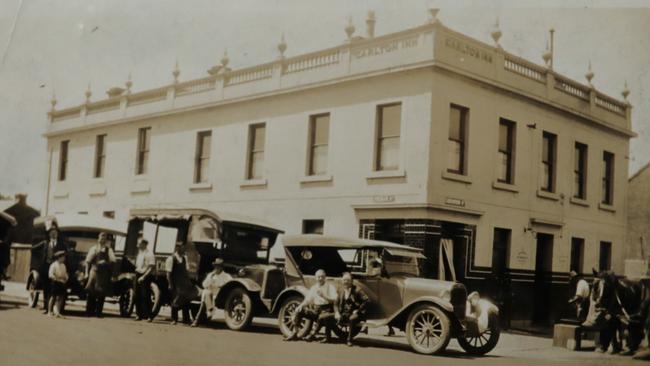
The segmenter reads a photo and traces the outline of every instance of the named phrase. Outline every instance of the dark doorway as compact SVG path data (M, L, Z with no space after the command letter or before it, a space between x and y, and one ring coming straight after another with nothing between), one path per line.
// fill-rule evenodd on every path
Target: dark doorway
M551 324L550 316L552 272L553 246L553 235L541 233L537 233L536 250L535 276L534 281L535 297L533 317L533 323L544 326Z
M584 242L585 242L583 238L577 238L575 237L571 239L571 245L570 270L575 272L579 274L583 274L584 252Z
M492 298L501 310L501 325L506 329L510 327L512 295L510 279L508 271L508 266L510 254L511 230L502 228L494 228L492 262L492 279L488 283L488 296Z

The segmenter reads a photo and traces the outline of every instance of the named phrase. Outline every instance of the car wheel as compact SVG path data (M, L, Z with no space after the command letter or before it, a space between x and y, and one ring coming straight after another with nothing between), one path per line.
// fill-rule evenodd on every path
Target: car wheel
M444 350L448 344L451 337L449 317L439 308L432 305L425 304L416 307L412 310L408 318L406 326L406 334L408 342L414 351L423 354L432 354Z
M28 290L28 304L30 308L36 308L38 303L39 297L39 292L36 288L36 281L34 277L30 276L28 280L27 288Z
M151 282L150 287L150 317L153 318L157 316L160 311L162 304L162 296L161 291L159 287L155 282Z
M224 308L225 322L228 327L233 330L243 330L247 328L252 321L253 315L253 307L252 300L248 292L241 288L234 288L227 296Z
M120 295L119 300L119 312L122 317L130 317L134 309L134 300L135 292L133 288L128 288L125 292Z
M294 315L298 306L304 299L300 296L289 296L283 303L280 308L278 315L278 320L279 328L283 336L288 338L292 336L294 332L293 330L294 324ZM298 337L303 337L308 334L312 326L312 320L303 318L301 324L298 334Z
M459 336L457 339L460 345L468 354L475 355L483 355L489 352L495 348L498 342L500 335L500 329L498 316L495 314L491 314L489 318L488 327L484 332L476 336Z

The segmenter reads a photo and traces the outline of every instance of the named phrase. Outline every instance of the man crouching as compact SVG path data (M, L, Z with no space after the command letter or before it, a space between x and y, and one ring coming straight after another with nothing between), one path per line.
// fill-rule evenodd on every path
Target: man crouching
M335 309L335 317L339 325L348 325L348 330L346 342L347 346L353 346L352 341L354 333L354 329L359 326L359 323L364 320L366 308L369 301L368 296L359 288L353 284L353 279L351 273L345 272L342 277L343 288L338 297Z
M303 318L311 319L314 323L309 334L305 338L306 341L312 341L324 323L325 327L325 338L320 342L326 343L331 341L331 333L333 324L334 312L334 304L337 299L337 292L335 287L326 281L326 274L324 270L320 269L315 273L318 282L312 286L302 303L297 307L293 317L293 331L291 335L284 340L295 340L299 338L300 325Z

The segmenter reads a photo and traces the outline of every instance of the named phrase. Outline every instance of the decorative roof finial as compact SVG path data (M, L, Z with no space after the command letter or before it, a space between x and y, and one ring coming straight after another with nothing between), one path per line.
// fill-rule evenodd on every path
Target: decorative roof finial
M126 89L126 93L129 94L131 93L131 88L133 84L132 81L132 77L131 72L129 72L127 80L125 83Z
M224 49L224 53L222 58L221 59L221 64L225 70L229 62L229 59L227 49Z
M367 38L374 38L376 21L375 14L374 10L369 10L367 14L366 23Z
M283 55L287 48L287 45L285 39L284 32L281 36L281 38L280 42L277 47L279 52L280 52L280 59L282 59L286 56Z
M440 9L432 6L428 9L430 16L429 23L434 24L438 23L439 21L437 17L438 12L439 14Z
M51 110L54 111L57 103L57 100L54 88L52 91L51 101L50 99L51 106Z
M499 43L499 41L502 35L502 33L499 26L499 19L497 16L493 31L492 30L491 35L494 41L496 46L501 49L501 45Z
M549 67L550 69L550 61L552 57L551 51L550 50L549 43L547 40L546 49L545 51L542 55L542 57L548 69Z
M627 81L625 81L624 88L622 92L621 93L625 100L627 101L627 99L630 93L630 90L629 90Z
M347 35L348 41L350 42L352 41L352 37L355 31L355 27L352 20L352 16L348 17L348 25L345 27L345 31Z
M92 95L91 87L91 83L89 82L86 90L84 94L85 94L86 99L86 103L89 103Z
M586 72L585 77L587 79L590 86L593 87L592 80L595 75L592 69L591 61L589 61L587 74Z
M180 71L178 61L177 62L176 60L174 69L172 73L172 74L174 78L174 83L178 83L179 80L178 80L180 73Z

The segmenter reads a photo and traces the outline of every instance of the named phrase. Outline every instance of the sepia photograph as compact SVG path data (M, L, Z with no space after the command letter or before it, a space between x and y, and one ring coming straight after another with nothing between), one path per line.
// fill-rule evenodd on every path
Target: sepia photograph
M401 366L406 365L645 365L650 359L650 118L650 0L327 0L0 0L0 366L79 365Z

